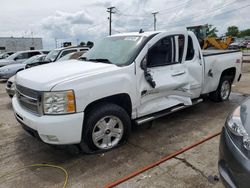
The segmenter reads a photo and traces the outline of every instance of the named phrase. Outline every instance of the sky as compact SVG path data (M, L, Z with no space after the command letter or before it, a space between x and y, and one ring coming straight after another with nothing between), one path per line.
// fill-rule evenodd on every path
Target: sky
M235 25L241 30L250 28L250 0L184 0L180 1L174 0L90 0L7 0L1 0L0 23L0 37L43 37L44 49L53 49L56 45L56 40L58 48L64 41L70 41L74 44L84 41L95 41L108 35L109 24L107 8L112 6L116 7L115 12L112 16L112 34L125 32L138 31L141 29L148 31L153 30L153 17L152 12L160 12L156 15L157 21L157 29L162 30L167 30L182 27L206 24L211 24L217 27L219 36L225 33L228 26Z

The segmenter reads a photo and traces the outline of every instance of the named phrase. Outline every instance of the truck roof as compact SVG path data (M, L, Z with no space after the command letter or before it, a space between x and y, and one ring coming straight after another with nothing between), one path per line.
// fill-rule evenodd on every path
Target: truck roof
M84 48L89 49L89 47L87 46L67 46L69 47L64 47L53 49L56 50L62 50L66 49L79 48Z
M109 37L116 36L144 36L148 37L154 34L163 33L161 32L165 32L168 30L160 30L156 31L146 31L141 33L137 32L135 32L121 33L112 35ZM178 33L179 32L187 31L185 27L184 29L169 30L170 32L174 32L174 31Z
M121 33L112 35L108 37L119 36L146 36L147 37L153 35L151 34L156 34L164 31L148 31L146 32L141 32L143 33L135 32Z

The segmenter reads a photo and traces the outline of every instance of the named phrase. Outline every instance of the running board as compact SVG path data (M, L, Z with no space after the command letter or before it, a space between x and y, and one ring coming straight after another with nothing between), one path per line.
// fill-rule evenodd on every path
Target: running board
M186 105L180 104L165 110L149 115L139 118L134 122L138 125L144 124L145 123L156 119L170 114L186 108L202 102L204 100L200 98L192 100L192 105Z

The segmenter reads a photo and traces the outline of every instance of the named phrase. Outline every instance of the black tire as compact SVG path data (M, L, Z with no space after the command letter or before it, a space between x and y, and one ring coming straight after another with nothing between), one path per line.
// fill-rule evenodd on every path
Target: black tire
M97 105L89 112L85 115L86 118L83 125L82 139L80 145L81 150L86 153L92 153L97 151L101 152L110 150L111 149L115 148L125 142L128 138L130 134L131 130L131 120L129 116L125 110L121 107L115 104L109 103L104 103ZM119 119L122 124L123 129L123 133L121 133L120 139L118 143L107 148L101 148L96 145L93 140L92 135L95 128L96 131L96 126L100 120L101 120L105 117L109 117L111 116ZM108 134L109 133L105 132L104 135Z
M209 96L212 101L218 102L222 102L228 100L229 96L230 96L231 90L232 78L228 76L222 76L219 83L218 87L216 91L210 93ZM223 93L223 86L226 84L228 84L228 94L227 92L224 96L222 93Z

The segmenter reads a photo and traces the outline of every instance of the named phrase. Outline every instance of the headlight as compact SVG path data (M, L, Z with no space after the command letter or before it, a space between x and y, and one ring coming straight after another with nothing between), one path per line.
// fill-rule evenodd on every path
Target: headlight
M242 114L241 110L241 106L240 106L236 108L232 114L227 120L226 124L229 131L236 136L241 137L243 142L244 147L248 150L250 150L250 138L242 122L241 116Z
M75 98L73 90L68 90L70 91L51 92L44 92L43 97L43 106L44 114L63 114L72 113L76 112L75 102Z

